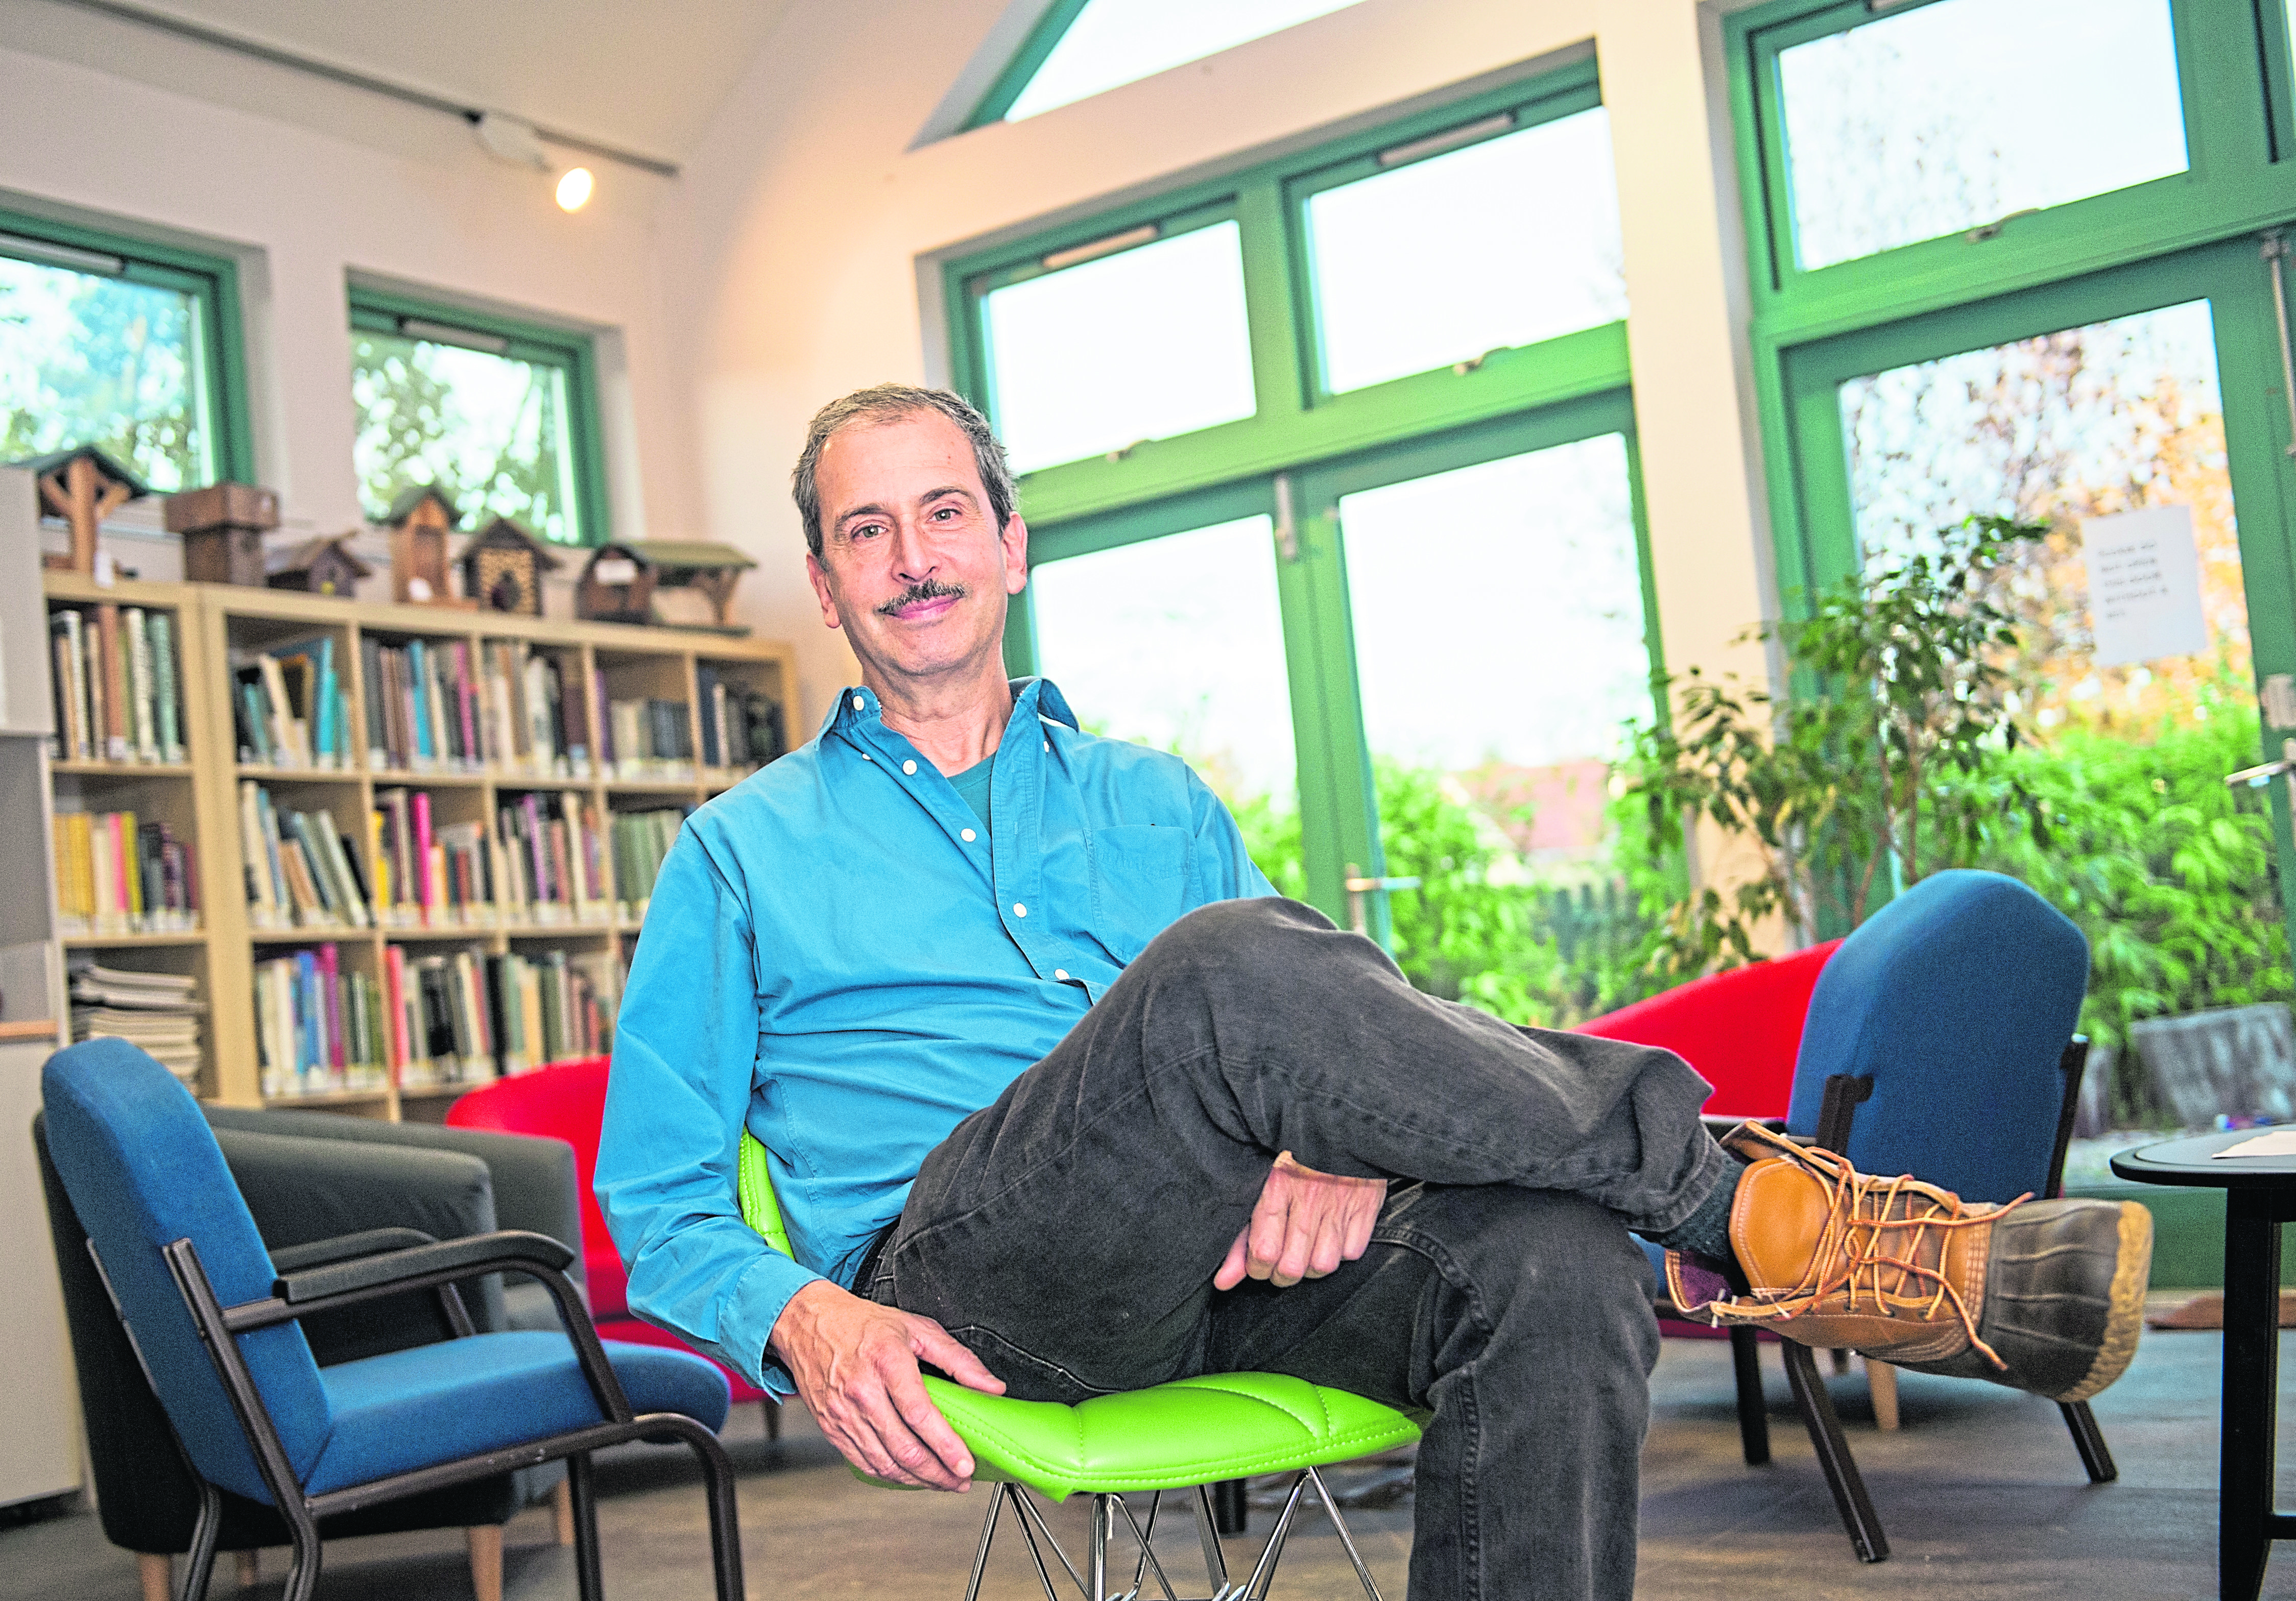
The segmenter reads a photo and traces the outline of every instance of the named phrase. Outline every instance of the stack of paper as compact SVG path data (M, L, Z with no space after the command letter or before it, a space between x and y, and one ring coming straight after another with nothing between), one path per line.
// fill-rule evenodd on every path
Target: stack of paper
M92 957L74 958L70 968L72 1036L76 1041L98 1037L117 1037L135 1043L195 1090L200 1065L199 1018L207 1007L193 997L196 980L190 976L126 970L100 966Z

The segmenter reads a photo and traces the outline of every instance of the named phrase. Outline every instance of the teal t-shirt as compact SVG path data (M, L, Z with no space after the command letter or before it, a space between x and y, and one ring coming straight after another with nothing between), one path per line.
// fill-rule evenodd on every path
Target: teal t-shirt
M993 755L959 773L948 776L948 780L980 821L983 830L993 837L990 817L991 808L990 798L994 764Z

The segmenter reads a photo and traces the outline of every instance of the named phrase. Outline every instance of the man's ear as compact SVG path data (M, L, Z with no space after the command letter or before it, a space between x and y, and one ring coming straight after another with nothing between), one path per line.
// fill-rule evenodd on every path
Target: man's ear
M807 573L821 608L825 626L833 632L842 626L835 598L824 567L820 560L808 551L806 560Z
M1028 535L1025 522L1016 511L1007 521L998 538L1005 563L1004 589L1007 595L1019 595L1026 586L1028 576Z

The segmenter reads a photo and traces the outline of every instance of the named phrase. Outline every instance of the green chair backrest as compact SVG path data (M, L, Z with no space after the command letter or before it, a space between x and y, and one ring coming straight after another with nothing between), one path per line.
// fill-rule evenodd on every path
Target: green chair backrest
M773 1249L793 1258L794 1254L772 1183L767 1149L745 1129L739 1145L737 1188L743 1219Z

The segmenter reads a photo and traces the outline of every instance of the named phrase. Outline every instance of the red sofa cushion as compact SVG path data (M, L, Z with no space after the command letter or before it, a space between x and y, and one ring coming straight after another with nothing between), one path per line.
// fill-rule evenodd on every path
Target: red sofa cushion
M455 1099L445 1119L452 1126L560 1139L573 1148L579 1194L586 1287L594 1319L602 1322L627 1311L626 1275L593 1190L595 1164L611 1058L598 1057L551 1065L478 1088Z
M1787 1111L1808 1001L1820 971L1841 942L1836 940L1780 958L1708 976L1578 1025L1577 1032L1669 1049L1681 1056L1715 1088L1703 1110L1710 1116L1741 1118L1784 1117Z

